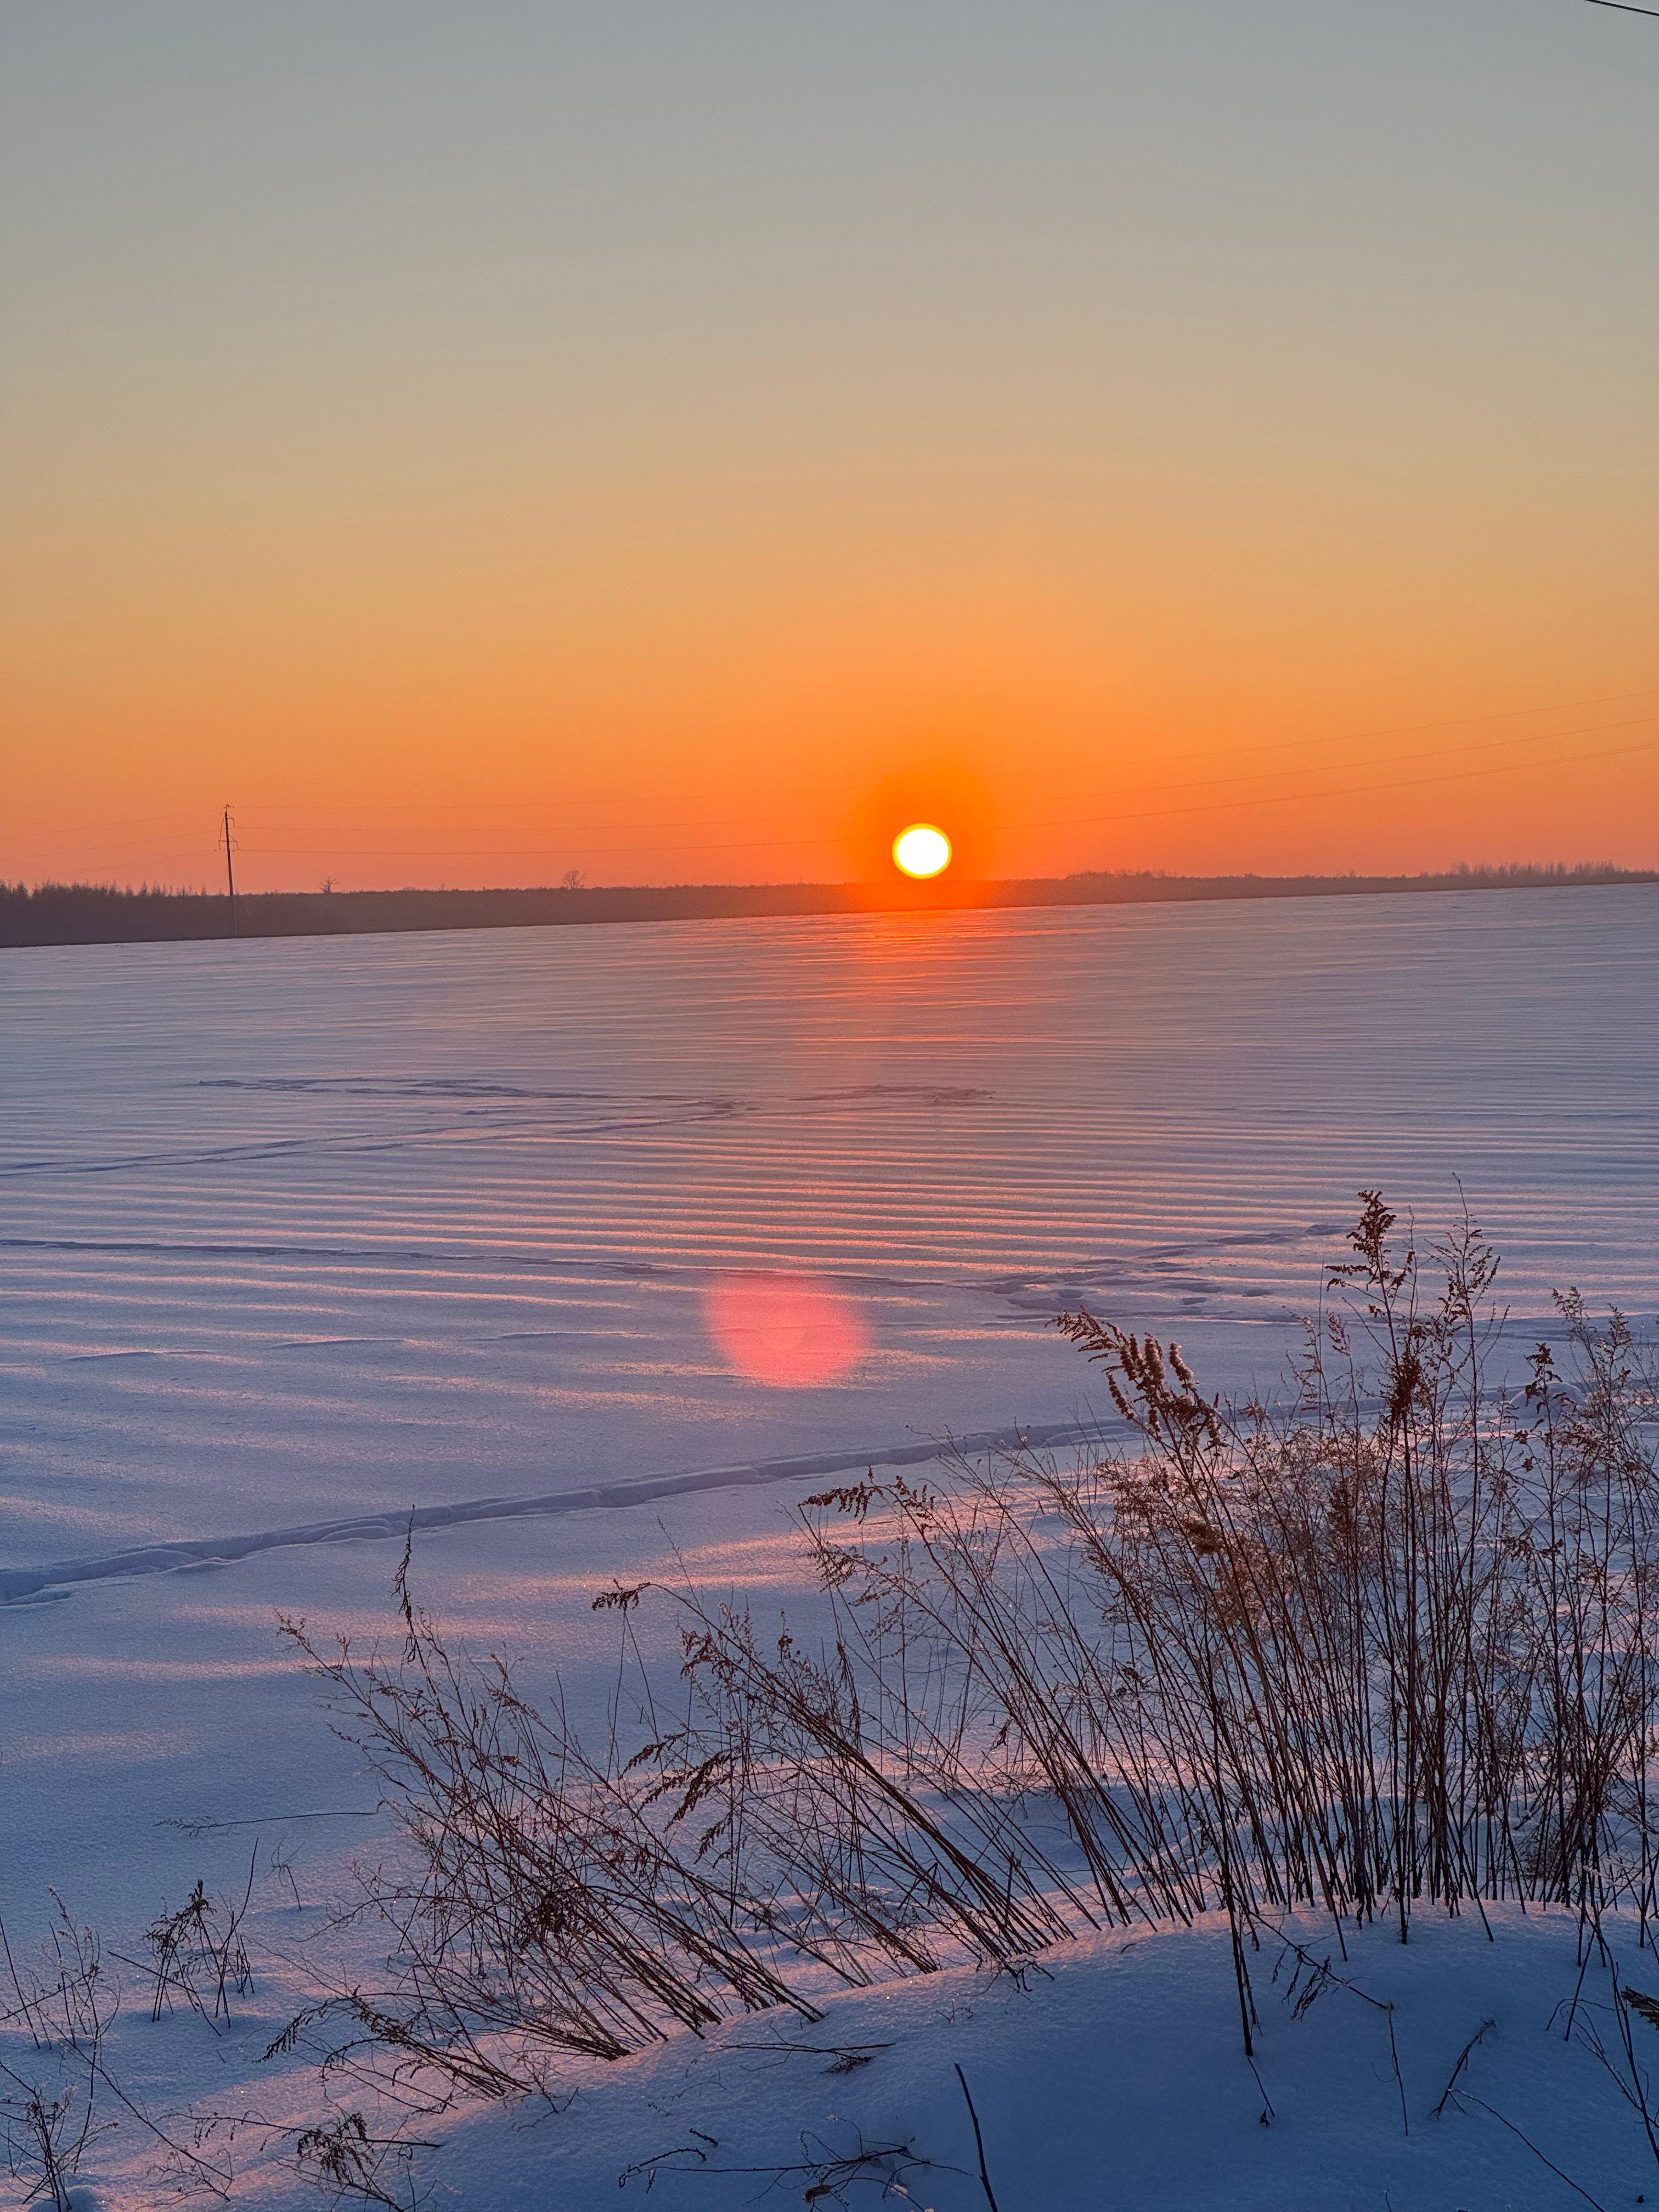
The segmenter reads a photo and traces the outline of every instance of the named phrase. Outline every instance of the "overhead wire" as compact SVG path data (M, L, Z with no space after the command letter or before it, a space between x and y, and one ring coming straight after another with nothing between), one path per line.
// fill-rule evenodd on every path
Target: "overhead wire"
M698 852L800 849L832 847L840 842L833 833L810 836L764 837L690 842L636 841L609 847L554 845L514 848L444 847L422 848L351 848L335 845L307 848L251 846L246 849L269 856L413 859L526 859L558 856L578 850L597 857L627 853ZM1322 799L1476 778L1495 772L1492 764L1422 777L1395 778L1325 790L1299 789L1134 811L1119 809L1107 814L1011 820L1006 826L1011 830L1061 828ZM1512 763L1516 772L1529 773L1542 769L1646 752L1659 744L1657 736L1632 744ZM1494 744L1558 742L1571 737L1638 726L1656 718L1645 715L1616 722L1491 742Z
M720 840L641 841L599 847L586 841L523 848L441 846L422 848L349 847L337 842L313 846L247 844L246 852L272 858L507 860L641 854L832 849L842 841L832 832L810 836L730 837ZM1421 777L1395 777L1322 789L1300 785L1281 791L1101 813L1009 821L1009 830L1048 829L1138 821L1332 799L1468 780L1502 772L1505 764L1491 763ZM1353 733L1360 743L1389 735L1473 727L1525 714L1560 714L1578 708L1653 696L1659 687L1648 688L1537 708L1520 708ZM1451 750L1468 754L1559 743L1565 738L1639 726L1656 718L1653 711L1633 717L1565 730L1542 730L1456 744ZM1632 744L1541 759L1517 759L1506 765L1514 774L1646 752L1659 738ZM1306 763L1206 779L1210 785L1305 775ZM204 840L182 835L160 840L161 846L183 857L198 850ZM1321 742L1313 735L1243 749L1258 755ZM55 848L82 855L125 849L125 842L99 840L95 845ZM1390 757L1407 761L1439 756L1438 747ZM175 823L190 817L169 812L138 820ZM1348 763L1350 769L1373 763Z

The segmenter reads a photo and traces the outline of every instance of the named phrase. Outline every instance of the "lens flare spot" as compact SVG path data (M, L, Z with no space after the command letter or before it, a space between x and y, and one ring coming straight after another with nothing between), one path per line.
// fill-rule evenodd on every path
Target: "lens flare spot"
M705 1321L713 1342L730 1369L752 1381L779 1388L807 1388L836 1381L863 1358L869 1348L867 1332L856 1305L819 1278L800 1273L738 1271L719 1277L705 1292Z
M916 823L904 829L894 840L891 854L899 870L914 878L927 878L939 875L950 863L952 855L950 840L942 830L932 823Z

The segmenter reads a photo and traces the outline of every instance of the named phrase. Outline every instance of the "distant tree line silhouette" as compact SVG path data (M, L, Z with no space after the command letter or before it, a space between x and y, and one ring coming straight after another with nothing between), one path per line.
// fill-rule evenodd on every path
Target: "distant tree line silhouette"
M568 884L547 888L239 893L234 933L230 901L225 894L82 883L0 884L0 946L362 933L961 908L1034 907L1621 884L1659 880L1659 871L1622 870L1608 862L1471 867L1410 876L1182 876L1157 872L1079 872L1064 878L978 881L947 878L927 882L594 886Z

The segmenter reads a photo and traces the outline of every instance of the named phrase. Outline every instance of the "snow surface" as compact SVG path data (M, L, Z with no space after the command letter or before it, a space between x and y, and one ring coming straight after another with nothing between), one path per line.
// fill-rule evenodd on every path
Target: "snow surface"
M1333 1978L1301 2017L1290 1994L1294 1960L1268 1935L1250 1960L1258 2017L1253 2063L1243 2057L1225 1925L1085 1939L1018 1981L964 1969L831 1998L819 2022L758 2014L617 2063L572 2063L556 2100L466 2110L412 2124L416 2187L434 2212L582 2212L605 2203L688 2212L800 2203L815 2184L840 2180L843 2193L819 2203L987 2212L961 2071L973 2100L997 2212L1519 2212L1659 2202L1659 2164L1620 2084L1566 2022L1576 1996L1581 2024L1617 2049L1607 1965L1581 1973L1575 1917L1498 1908L1488 1917L1419 1921L1404 1949L1387 1926L1347 1932L1345 1960L1328 1925L1304 1920L1285 1929ZM283 2212L319 2200L295 2183L289 2142L260 2130L308 2110L298 2075L257 2057L283 2023L287 1984L267 1973L254 2000L216 2033L188 2013L131 2018L115 2048L125 2083L157 2112L175 2100L241 2124L206 2138L204 2154L234 2161L236 2200ZM88 2212L166 2200L134 2166L93 2161ZM1610 1959L1633 1979L1659 1980L1632 1929L1609 1923ZM1659 2036L1638 2021L1638 2057L1650 2085L1659 2074ZM293 1943L275 1907L256 1935L278 1948Z
M1579 1982L1572 1916L1498 1913L1489 1942L1477 1919L1420 1926L1405 1950L1385 1928L1349 1936L1345 1963L1328 1926L1291 1930L1336 1983L1298 2020L1284 1995L1294 1962L1267 1938L1252 1961L1260 2024L1253 2071L1243 2053L1225 1924L1079 1943L1023 1985L966 1970L836 1999L812 2027L750 2021L591 2076L557 2118L536 2107L456 2128L425 2172L491 2212L616 2202L618 2178L643 2160L655 2165L650 2200L665 2212L799 2201L832 2159L896 2146L901 2153L846 2190L846 2202L874 2208L888 2175L935 2212L985 2212L973 2133L955 2069L969 2091L999 2212L1561 2212L1659 2201L1659 2165L1611 2075L1579 2044L1563 2040L1564 2016ZM1585 1977L1583 2001L1612 2039L1607 1969ZM1459 2081L1462 2099L1435 2114L1464 2046L1486 2027ZM619 2203L645 2202L651 2166L629 2180ZM850 2073L836 2072L837 2051L869 2060Z
M278 1607L325 1626L374 1622L411 1505L421 1593L447 1627L592 1704L615 1660L588 1607L598 1589L671 1565L781 1608L800 1589L788 1510L826 1473L929 1453L945 1431L981 1438L1092 1420L1087 1373L1046 1323L1066 1304L1179 1336L1212 1385L1272 1382L1363 1184L1441 1222L1464 1194L1501 1247L1517 1338L1547 1327L1553 1284L1651 1317L1658 1293L1659 886L1554 891L22 951L0 955L0 1290L1 1906L14 1933L42 1926L47 1882L121 1942L197 1877L238 1890L257 1850L260 1926L274 1942L296 1909L271 1854L288 1858L309 1913L383 1832L370 1790L272 1632ZM563 2118L468 2124L434 2165L469 2205L611 2202L620 2169L691 2124L770 2156L805 2124L894 2129L961 2163L960 2060L980 2105L1003 2212L1022 2204L1554 2204L1547 2169L1483 2117L1393 2142L1363 2003L1333 1995L1295 2023L1263 2007L1279 2121L1261 2130L1212 1932L1074 1954L1025 1993L963 1979L837 2002L837 2034L902 2019L902 2053L826 2081L805 2057L672 2051L591 2081ZM1528 1926L1480 1951L1509 2024L1480 2049L1496 2109L1559 2130L1557 2162L1609 2204L1643 2189L1630 2112L1537 2024L1561 1995L1572 1932ZM781 1389L729 1372L703 1326L710 1287L755 1269L817 1278L857 1313L872 1349L836 1381ZM1432 1994L1467 1923L1387 1962L1427 2026L1403 2060L1416 2099L1483 2014ZM122 2049L165 2101L201 2094L198 2023L124 2026ZM748 2184L663 2172L653 2202L748 2202ZM200 2061L240 2096L266 2014ZM975 2203L966 2183L920 2173L918 2202ZM298 1986L270 1967L257 2008Z

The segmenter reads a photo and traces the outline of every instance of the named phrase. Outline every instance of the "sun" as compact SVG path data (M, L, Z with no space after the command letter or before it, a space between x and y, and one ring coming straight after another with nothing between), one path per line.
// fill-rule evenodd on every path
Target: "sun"
M953 855L950 840L943 831L931 823L919 823L907 827L894 840L892 849L893 860L902 872L914 878L936 877L948 866Z

